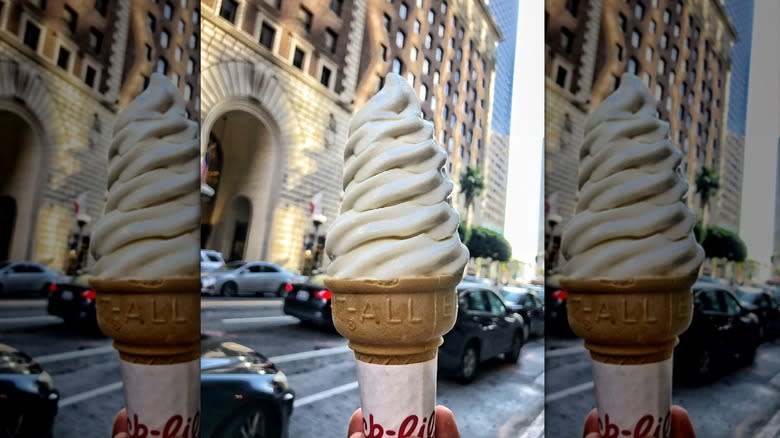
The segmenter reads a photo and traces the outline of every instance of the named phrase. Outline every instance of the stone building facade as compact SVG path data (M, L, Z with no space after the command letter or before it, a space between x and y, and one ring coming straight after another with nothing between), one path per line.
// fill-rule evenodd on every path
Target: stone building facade
M0 4L0 127L5 143L0 158L0 259L37 261L58 269L65 269L71 249L87 249L90 221L102 215L106 176L105 159L120 89L130 3L116 0L52 2L20 0L2 0ZM74 256L85 256L84 250Z
M480 214L475 223L499 232L503 233L505 224L507 189L509 142L509 136L493 130L490 135L490 141L488 148L487 164L485 168L485 188L479 202L480 206L478 210Z
M486 175L490 134L497 45L502 36L484 0L367 0L367 11L355 105L357 109L380 88L384 76L389 72L400 73L412 85L421 101L425 118L434 122L439 144L447 150L449 157L447 165L456 187L453 192L453 205L466 217L465 201L459 192L458 177L468 166L476 166ZM475 203L473 216L479 219L481 203Z
M362 42L366 0L319 1L203 0L202 5L201 50L201 122L202 150L209 169L204 181L213 189L213 195L204 196L202 219L203 246L219 250L229 259L260 259L273 261L293 269L300 269L307 260L315 259L317 265L326 262L322 254L323 237L328 225L336 216L340 205L343 152L352 111Z

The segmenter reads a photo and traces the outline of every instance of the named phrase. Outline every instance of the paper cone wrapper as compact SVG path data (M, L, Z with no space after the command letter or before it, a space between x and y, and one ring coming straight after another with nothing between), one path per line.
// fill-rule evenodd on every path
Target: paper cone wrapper
M635 365L617 365L593 360L593 373L600 434L602 438L643 437L671 438L671 420L672 358L659 362Z
M567 306L568 319L573 332L585 340L585 345L594 360L611 364L642 364L659 362L671 358L678 336L688 328L692 317L693 301L691 287L697 276L681 276L668 278L650 278L626 280L593 280L561 279L561 285L568 291Z
M200 425L200 280L195 277L157 280L139 280L91 279L90 283L97 293L97 311L98 323L102 331L113 339L113 345L118 350L131 438L159 437L164 438L199 438Z
M332 311L334 324L339 333L349 340L349 345L358 361L375 364L390 365L410 364L430 361L436 357L439 347L443 341L442 336L453 327L457 313L457 298L456 287L461 279L461 275L424 278L413 278L384 281L380 280L356 280L326 279L325 284L333 292Z
M367 438L394 437L418 437L433 438L435 434L435 417L437 360L435 356L432 360L404 365L381 365L357 360L357 372L360 391L361 410L363 417L363 431Z

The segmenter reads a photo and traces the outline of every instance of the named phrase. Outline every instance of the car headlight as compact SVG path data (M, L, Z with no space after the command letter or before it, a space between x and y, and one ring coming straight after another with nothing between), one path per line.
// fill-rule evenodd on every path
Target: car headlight
M216 283L216 277L212 277L208 276L210 277L203 277L201 281L202 281L202 286L205 287L210 287L215 285Z
M47 372L43 371L38 376L37 380L39 387L47 391L53 391L54 387L53 381L51 377Z
M283 372L279 371L273 376L273 385L276 391L281 392L287 391L289 388L288 380L286 376Z

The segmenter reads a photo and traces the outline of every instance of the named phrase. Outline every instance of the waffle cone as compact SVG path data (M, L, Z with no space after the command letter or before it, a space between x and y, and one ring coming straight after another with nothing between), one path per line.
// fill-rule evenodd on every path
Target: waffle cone
M678 342L678 336L688 328L692 319L693 299L691 288L697 277L693 275L663 278L645 278L626 280L597 279L591 280L561 279L561 285L568 291L567 310L569 323L574 333L583 338L593 360L609 364L644 364L660 362L671 358L674 348Z
M152 280L130 279L91 279L90 284L97 292L96 306L98 323L102 331L113 339L113 345L118 351L122 360L134 363L151 365L174 364L198 360L200 352L200 286L199 277Z
M349 340L349 346L354 352L357 360L373 364L396 365L419 363L434 359L443 340L442 336L453 327L457 313L457 298L456 287L461 279L459 275L425 278L409 278L385 281L362 279L326 279L325 284L333 292L332 311L334 324L339 333Z

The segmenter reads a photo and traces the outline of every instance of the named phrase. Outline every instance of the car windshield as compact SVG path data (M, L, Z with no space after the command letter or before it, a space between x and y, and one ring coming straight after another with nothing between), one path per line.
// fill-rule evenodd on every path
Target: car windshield
M741 301L752 304L756 304L759 302L761 295L760 293L747 292L739 289L737 289L736 294Z
M246 264L246 262L240 261L236 261L228 263L226 265L218 269L218 271L232 271L238 269Z
M505 301L515 303L519 301L519 299L527 293L527 290L520 288L510 287L506 287L501 289L501 294Z

